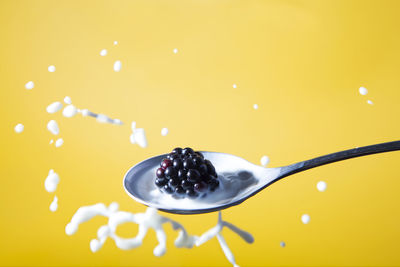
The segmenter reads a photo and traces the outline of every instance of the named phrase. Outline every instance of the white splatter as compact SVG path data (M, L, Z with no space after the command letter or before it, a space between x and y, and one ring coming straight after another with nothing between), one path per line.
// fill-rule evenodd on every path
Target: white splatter
M373 105L373 102L371 100L367 100L367 103L371 105Z
M54 65L50 65L48 68L48 71L51 72L51 73L56 71L56 67Z
M265 156L262 156L260 161L262 166L265 166L263 167L267 166L270 160L268 156L264 155Z
M63 145L64 141L62 138L58 138L60 139L57 139L55 143L55 147L59 147Z
M173 51L174 54L177 54L178 53L178 49L176 48L174 48Z
M34 88L34 82L32 81L30 81L25 84L25 88L28 90L30 90Z
M22 133L24 129L24 125L20 123L18 124L14 127L14 131L17 133Z
M359 89L359 93L362 95L366 95L368 92L368 90L364 87L360 87Z
M327 187L327 183L323 181L319 181L317 184L317 187L318 191L322 192L326 191Z
M166 241L167 237L162 225L169 222L174 230L179 230L178 236L174 242L176 247L181 248L191 248L195 246L199 246L216 236L225 255L232 265L238 267L233 254L229 248L222 234L222 229L225 227L237 234L245 241L249 243L253 243L254 239L251 234L242 230L230 223L222 220L221 212L219 212L217 225L199 237L193 235L189 235L183 226L177 222L158 214L156 209L148 207L145 213L140 213L134 214L122 211L118 211L118 204L114 202L107 207L102 202L91 206L86 206L79 208L70 221L66 226L65 231L67 235L71 235L77 232L80 224L89 220L98 215L108 217L108 223L100 227L97 232L97 238L90 241L90 249L94 252L98 252L109 237L113 239L117 247L124 250L132 249L142 245L144 239L150 227L155 230L158 244L153 250L153 254L158 257L164 255L166 251ZM138 234L133 238L121 238L116 234L116 230L119 225L128 222L132 222L139 225Z
M106 123L110 120L109 119L106 115L102 114L98 114L96 120L101 123Z
M57 122L54 120L50 120L47 125L47 128L52 134L57 135L59 134L59 128Z
M122 67L121 61L117 60L114 64L113 68L115 72L120 72Z
M69 105L72 104L72 100L71 99L69 96L67 96L64 98L64 102Z
M102 49L100 52L100 56L106 56L107 54L107 49Z
M258 108L258 104L254 104L253 107L256 111Z
M234 85L232 86L235 90L237 88L237 84L233 84Z
M63 106L61 102L57 101L52 103L46 107L46 111L49 113L54 113L60 110Z
M307 214L303 214L301 217L301 222L302 220L303 224L308 224L310 221L310 216Z
M113 43L114 45L118 45L118 41L114 41Z
M54 198L51 204L50 205L49 209L51 209L49 210L53 212L57 211L58 207L58 200L57 196L54 196Z
M58 184L60 180L59 175L56 173L55 173L53 169L51 169L45 181L45 187L46 191L50 192L50 193L55 191L57 188Z
M166 136L169 132L169 129L167 128L162 128L161 130L161 134L162 136Z
M68 117L69 118L75 116L77 113L77 109L74 105L70 104L72 105L68 105L64 108L62 113L64 117Z
M137 143L140 147L145 148L149 145L148 144L145 131L143 128L138 128L134 130L130 137L130 140L132 144L133 144Z
M53 144L54 140L52 138L49 143L49 144Z

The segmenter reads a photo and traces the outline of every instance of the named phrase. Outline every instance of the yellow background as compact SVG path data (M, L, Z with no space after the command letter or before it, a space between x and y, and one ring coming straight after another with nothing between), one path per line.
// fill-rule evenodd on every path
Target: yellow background
M118 201L123 211L143 212L145 207L131 200L122 187L122 176L131 166L148 157L167 152L177 146L235 154L257 164L264 153L271 158L270 167L281 166L340 150L399 139L400 61L400 1L45 1L14 1L0 0L0 88L1 110L0 265L59 266L230 266L215 239L193 250L177 249L172 245L176 234L167 226L168 250L165 256L156 259L151 252L157 243L153 231L145 238L143 246L135 250L121 252L110 239L101 250L93 255L89 248L89 242L106 219L100 217L82 225L75 235L67 236L63 229L79 206ZM250 246L226 229L223 234L241 266L400 265L399 242L400 234L399 151L335 163L286 178L242 204L224 211L223 218L254 234L255 243ZM93 118L63 118L60 112L48 115L45 109L48 104L63 99L68 94L76 106L121 119L126 124L122 126L97 123ZM187 227L190 233L199 235L216 223L217 214L191 216L169 215ZM62 178L56 193L59 198L59 210L53 214L48 208L54 196L44 190L44 180L52 167ZM131 120L146 130L150 147L144 149L129 143ZM58 149L48 144L53 137L45 128L50 119L57 119L65 144ZM137 225L126 224L117 231L125 237L136 235ZM328 189L323 194L315 189L319 179L328 182ZM303 213L311 214L311 222L306 226L299 219ZM13 129L18 122L25 125L25 132L17 135ZM121 59L122 69L120 73L113 72L113 63ZM361 85L369 89L368 96L361 96L357 91ZM168 127L170 132L165 138L160 135L161 127ZM23 87L31 79L36 87L29 91ZM108 48L108 56L100 57L99 51ZM56 72L50 74L46 67L56 65ZM280 241L286 241L286 248L279 247ZM367 105L367 99L373 100L374 105ZM252 109L256 102L259 110Z

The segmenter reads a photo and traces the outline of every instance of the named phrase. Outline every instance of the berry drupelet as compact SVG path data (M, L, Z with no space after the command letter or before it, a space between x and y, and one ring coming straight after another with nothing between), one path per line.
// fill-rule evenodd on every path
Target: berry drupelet
M178 197L184 197L195 198L200 196L204 196L207 192L214 192L219 186L219 180L215 168L209 160L205 159L203 154L188 147L183 149L178 147L168 154L166 158L161 161L160 166L156 171L155 185L163 192L169 194L173 194Z

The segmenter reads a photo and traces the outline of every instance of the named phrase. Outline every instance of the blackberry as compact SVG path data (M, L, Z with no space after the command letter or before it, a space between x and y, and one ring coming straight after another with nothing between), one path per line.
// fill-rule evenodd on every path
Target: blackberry
M193 198L206 196L207 193L215 191L219 186L219 180L214 166L209 160L205 159L203 154L188 147L184 148L176 147L161 161L160 166L156 171L156 177L154 182L161 191L168 194L173 194L176 196Z

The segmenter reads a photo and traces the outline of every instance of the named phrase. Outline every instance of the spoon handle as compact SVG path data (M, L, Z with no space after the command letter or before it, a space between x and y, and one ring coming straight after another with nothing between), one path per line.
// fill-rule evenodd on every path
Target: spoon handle
M389 142L361 147L347 150L330 154L312 159L290 165L288 166L282 167L281 172L278 178L282 178L293 174L299 172L316 167L327 164L356 157L364 156L366 155L391 151L400 150L400 141Z

